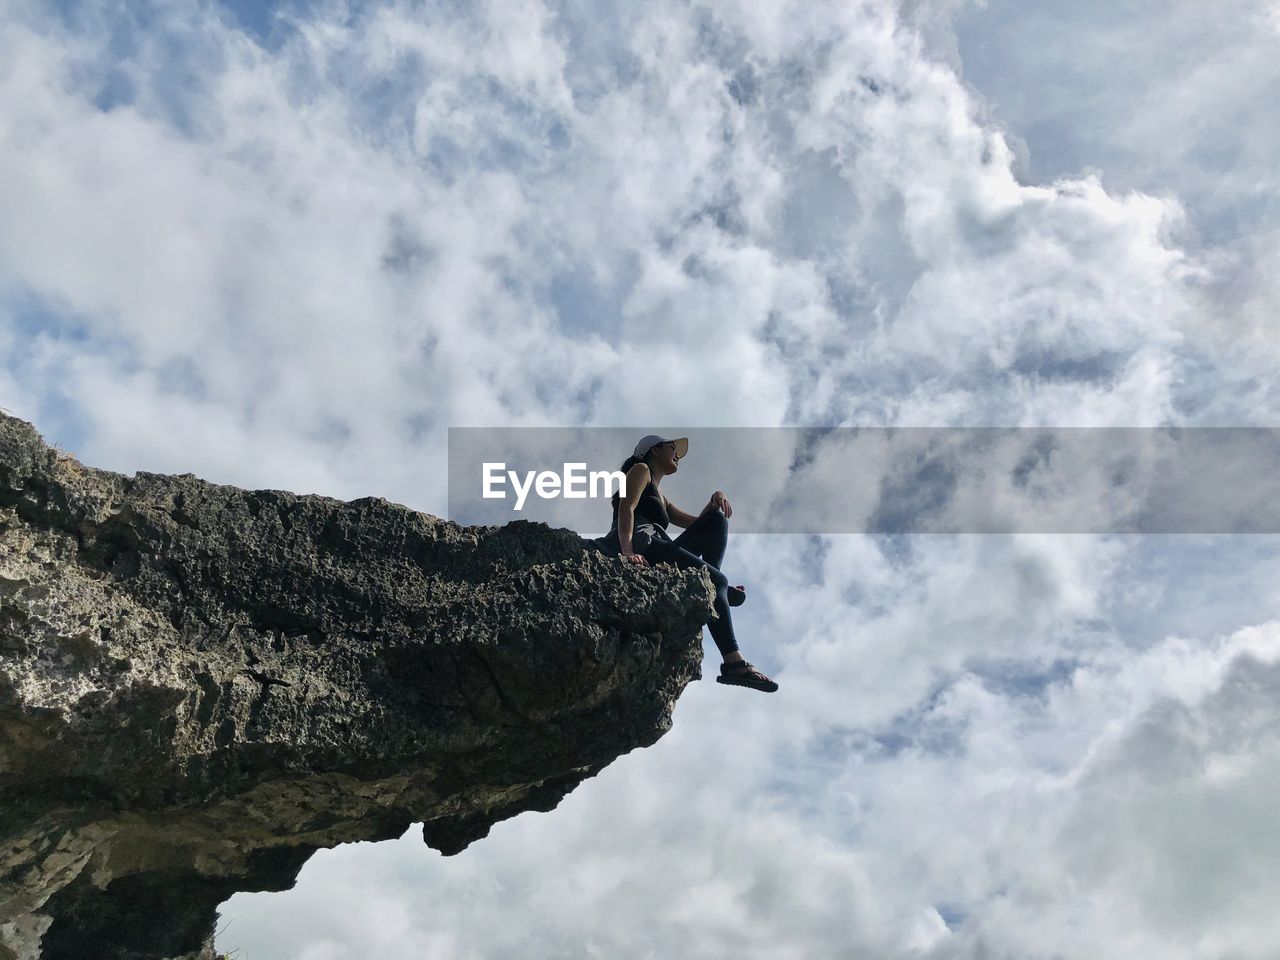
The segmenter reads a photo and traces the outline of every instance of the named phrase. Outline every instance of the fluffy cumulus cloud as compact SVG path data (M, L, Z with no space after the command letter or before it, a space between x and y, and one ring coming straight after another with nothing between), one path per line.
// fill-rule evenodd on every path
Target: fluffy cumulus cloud
M513 425L1056 425L1268 424L1275 418L1276 208L1275 4L1230 0L1230 15L1195 4L889 2L424 3L0 0L0 402L91 464L195 473L224 482L352 497L374 494L443 512L446 427ZM442 859L415 838L318 853L288 894L235 896L223 908L220 947L246 958L589 957L1266 958L1280 953L1280 926L1264 897L1280 860L1274 837L1280 645L1275 541L1270 537L739 537L730 551L753 597L737 619L745 651L783 683L771 699L699 683L680 700L674 732L580 787L553 813L510 820L460 856ZM688 507L706 492L671 490Z
M1276 360L1275 316L1280 185L1273 157L1280 135L1280 118L1265 106L1280 95L1280 72L1275 68L1276 6L1269 0L1234 0L1211 7L1202 4L1135 2L1124 6L1095 2L1019 4L1008 0L950 6L949 56L979 101L989 121L1005 132L1018 156L1020 172L1030 183L1093 175L1112 193L1138 192L1177 200L1188 213L1178 242L1208 268L1198 281L1179 397L1179 414L1214 423L1271 423L1276 415L1274 386L1268 374ZM1204 355L1217 357L1212 375L1204 376Z
M1267 957L1280 945L1266 882L1280 853L1274 842L1280 627L1274 621L1207 638L1181 638L1162 622L1161 640L1136 650L1105 625L1132 600L1127 591L1091 589L1069 575L1057 596L1026 590L1008 568L1119 561L1113 546L1081 540L1066 558L1049 545L975 538L962 573L935 571L922 589L908 571L886 577L881 553L861 538L841 538L810 590L743 626L746 641L806 622L819 590L844 588L855 571L887 607L857 623L822 623L781 655L788 695L745 709L709 684L696 685L680 702L675 730L656 746L617 763L551 813L498 825L489 838L453 860L424 850L412 831L398 844L342 848L317 856L289 895L235 897L223 907L224 943L245 945L248 956L347 957L363 949L407 959L427 944L435 956L686 956L1075 957ZM996 623L990 624L974 600L956 604L968 577L986 587ZM913 622L917 635L894 644L877 620ZM1026 622L1022 645L1013 626L1016 613Z

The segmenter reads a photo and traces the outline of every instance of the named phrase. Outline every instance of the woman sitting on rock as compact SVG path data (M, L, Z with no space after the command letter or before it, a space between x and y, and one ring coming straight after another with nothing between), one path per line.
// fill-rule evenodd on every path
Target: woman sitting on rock
M656 562L674 563L681 567L706 567L716 590L715 616L707 622L711 635L724 658L717 681L773 693L779 686L743 658L736 641L729 608L745 602L745 592L742 586L731 586L719 568L727 545L728 519L733 511L721 490L714 493L700 515L695 517L672 504L658 489L662 478L677 471L679 461L687 452L688 438L671 440L653 434L642 438L620 469L626 476L626 497L613 494L613 523L609 534L600 541L601 548L641 567ZM686 529L673 541L665 531L670 522Z

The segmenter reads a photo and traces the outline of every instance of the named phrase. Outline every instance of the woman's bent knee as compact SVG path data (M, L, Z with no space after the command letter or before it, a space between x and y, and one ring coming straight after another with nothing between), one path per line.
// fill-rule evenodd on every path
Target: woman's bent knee
M721 535L727 535L728 527L728 519L721 509L717 507L706 511L697 518L696 525L705 530Z

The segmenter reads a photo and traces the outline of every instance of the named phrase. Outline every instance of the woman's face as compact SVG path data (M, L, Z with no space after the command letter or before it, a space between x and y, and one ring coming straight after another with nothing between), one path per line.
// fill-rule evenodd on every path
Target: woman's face
M672 441L657 445L654 449L654 457L657 466L664 476L677 472L679 458L676 452L676 445Z

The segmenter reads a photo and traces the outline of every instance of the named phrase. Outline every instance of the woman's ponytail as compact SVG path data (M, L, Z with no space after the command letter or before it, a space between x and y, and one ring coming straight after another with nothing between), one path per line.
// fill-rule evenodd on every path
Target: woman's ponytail
M647 458L633 455L627 458L622 464L619 469L625 476L632 467L638 463L645 463ZM611 499L616 508L619 501L620 495L618 491L614 491Z

